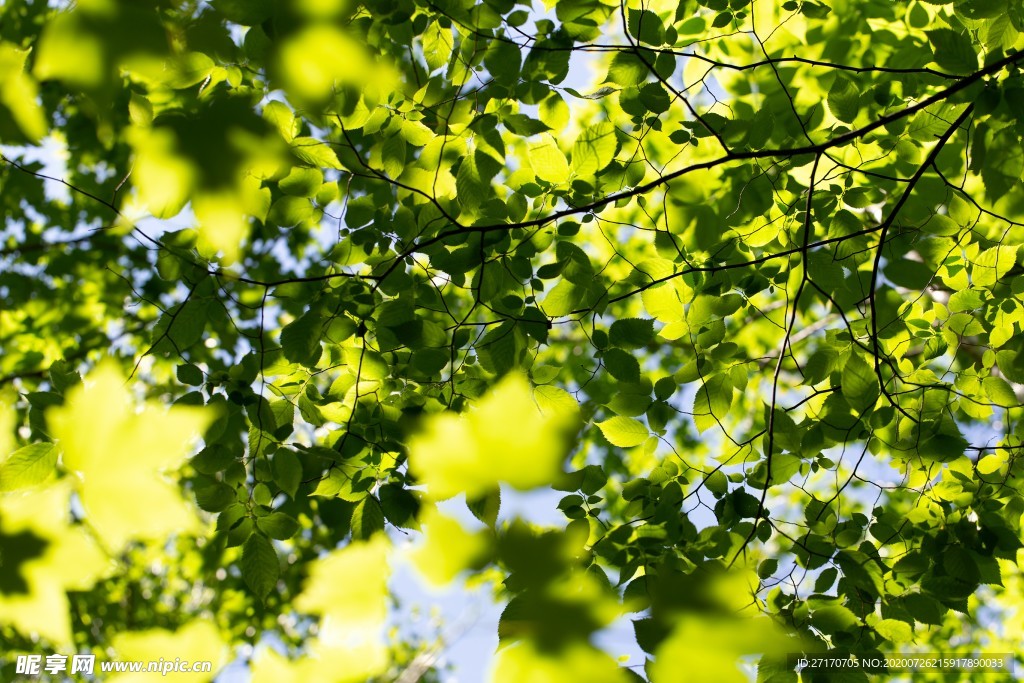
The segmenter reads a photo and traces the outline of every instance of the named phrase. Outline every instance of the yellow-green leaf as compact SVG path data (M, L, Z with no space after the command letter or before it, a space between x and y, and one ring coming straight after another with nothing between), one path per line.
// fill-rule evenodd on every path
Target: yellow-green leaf
M1005 454L997 454L986 455L977 462L977 470L979 474L986 475L990 475L994 474L1000 470L1006 462L1006 458Z
M540 141L532 143L528 146L528 155L530 164L536 176L540 179L557 185L565 182L568 178L570 170L567 160L552 136L546 134L541 137Z
M45 481L54 473L57 460L57 451L52 443L43 442L26 446L13 453L0 464L0 491L9 491L34 486Z
M198 520L191 506L184 500L177 485L167 478L191 452L191 441L214 417L213 410L176 406L169 409L155 402L148 402L139 409L121 373L111 361L97 367L85 381L68 392L65 406L48 410L47 418L53 435L63 449L63 465L77 476L79 496L88 522L110 549L118 550L131 539L164 540L168 534L195 531L198 527Z
M460 572L474 567L485 558L490 546L489 538L482 532L471 533L464 529L458 521L440 513L434 508L428 508L421 520L425 533L425 540L410 553L410 558L421 574L432 584L440 586L451 582Z
M231 652L216 625L209 620L197 619L173 631L165 629L151 629L143 631L128 631L114 635L112 646L116 654L114 659L120 661L156 661L162 659L174 663L168 655L190 662L210 662L214 676L228 662ZM154 674L120 673L108 679L111 683L137 683ZM201 679L195 673L170 672L160 678L165 681L196 681Z
M588 644L576 641L556 651L548 651L539 647L530 640L513 644L498 651L491 669L490 683L519 683L526 681L533 683L564 683L568 681L586 681L590 683L627 683L631 680L609 655Z
M617 143L614 126L606 121L596 125L585 128L577 138L573 146L572 159L572 169L575 174L582 177L591 176L605 168L614 159Z
M904 621L896 619L881 619L872 626L882 637L891 642L896 643L902 643L911 641L913 637L913 630L910 624Z
M111 560L97 546L95 539L83 526L71 522L71 487L64 481L56 485L34 490L26 494L0 496L0 535L16 543L24 562L12 562L10 555L0 567L0 574L4 580L4 590L0 590L0 623L11 625L26 637L37 635L56 645L71 647L72 627L67 591L83 591L92 587L95 581L112 568Z
M442 27L439 22L432 22L423 33L423 50L426 61L431 70L439 69L448 63L453 50L454 41L451 28Z
M9 110L15 122L29 142L37 142L47 133L47 122L43 110L38 101L38 90L35 80L25 72L25 64L28 53L8 43L0 43L0 103Z
M609 442L616 446L626 448L637 446L645 442L651 434L645 425L634 418L620 416L616 416L597 424L602 433Z
M878 381L873 368L858 354L853 354L845 364L842 374L842 383L841 387L843 395L854 409L860 411L872 406L880 393Z
M390 573L388 560L390 545L383 533L365 542L356 541L315 561L310 565L309 576L300 594L295 600L295 608L302 612L330 617L353 630L373 630L383 625L387 615L387 583Z
M441 413L427 420L423 430L410 441L409 448L410 468L420 481L426 484L428 496L436 500L445 499L462 492L471 498L485 494L503 482L523 491L554 482L562 471L562 463L568 446L567 431L574 423L576 410L541 411L534 399L532 390L526 378L512 372L499 382L494 389L465 414Z

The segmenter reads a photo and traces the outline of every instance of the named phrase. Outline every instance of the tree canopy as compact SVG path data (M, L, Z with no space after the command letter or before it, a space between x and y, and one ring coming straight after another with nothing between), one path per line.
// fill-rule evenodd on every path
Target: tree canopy
M394 623L388 577L407 560L431 583L487 582L504 606L490 681L838 681L836 670L798 670L794 654L1019 653L1024 607L1020 570L1024 423L1024 185L1024 11L1016 0L681 0L349 0L7 0L0 9L0 623L4 678L13 676L13 652L89 652L120 659L241 660L255 681L437 680L438 643ZM502 512L501 492L554 491L565 524L541 527ZM645 660L618 661L595 645L595 633L630 620ZM844 669L842 680L868 680L868 668Z

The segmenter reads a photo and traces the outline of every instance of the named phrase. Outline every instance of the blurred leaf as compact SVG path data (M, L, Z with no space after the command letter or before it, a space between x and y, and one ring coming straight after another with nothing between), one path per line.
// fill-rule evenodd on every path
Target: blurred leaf
M213 410L175 406L169 410L157 403L147 403L139 410L118 369L110 362L99 365L89 376L85 384L76 386L68 392L66 406L49 409L46 417L63 452L62 461L65 467L79 476L78 491L86 517L108 547L117 550L131 539L163 539L169 534L198 530L197 519L174 485L164 479L163 474L180 466L189 452L189 437L204 429L214 418Z
M410 444L410 468L427 487L427 495L434 500L442 500L462 492L471 498L485 493L501 482L522 490L548 484L559 475L567 445L566 430L575 421L574 413L558 411L545 414L538 409L527 381L519 375L509 374L465 416L446 413L433 416Z

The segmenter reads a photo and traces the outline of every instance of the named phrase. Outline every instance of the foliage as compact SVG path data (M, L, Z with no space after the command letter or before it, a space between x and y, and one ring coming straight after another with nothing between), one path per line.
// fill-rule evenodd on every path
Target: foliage
M673 681L685 670L704 680L744 680L739 664L758 664L758 681L797 681L793 653L1013 652L1024 614L1020 581L1024 416L1024 275L1020 254L1024 207L1024 11L1013 0L882 1L568 0L543 6L509 0L212 0L82 0L65 9L41 0L8 0L0 10L0 298L0 629L8 652L50 650L230 661L250 643L254 681L432 679L437 646L387 626L389 568L405 553L431 583L492 580L504 607L493 681ZM565 525L547 529L501 514L501 493L559 490ZM647 661L618 662L592 644L595 632L629 619Z

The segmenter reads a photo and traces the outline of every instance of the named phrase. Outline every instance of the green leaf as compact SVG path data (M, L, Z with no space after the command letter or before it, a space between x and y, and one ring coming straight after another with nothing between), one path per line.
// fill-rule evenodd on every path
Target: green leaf
M723 12L718 14L712 22L712 28L722 28L732 23L734 16L731 12Z
M313 168L297 166L292 169L287 176L279 181L279 186L282 192L297 197L310 198L315 196L323 184L323 172L318 168Z
M647 78L650 72L648 66L634 54L630 52L618 51L613 58L607 76L607 82L623 86L633 86L643 83Z
M424 57L431 70L439 69L447 64L453 51L454 41L451 28L445 28L438 22L431 22L422 36Z
M199 473L211 475L224 470L237 461L236 457L229 450L223 446L215 444L205 448L195 455L191 460L191 464Z
M285 103L274 100L267 102L263 109L262 116L274 126L285 140L289 142L293 141L299 131L301 121L289 107ZM269 3L270 0L264 0Z
M993 376L982 379L982 385L986 394L993 402L1001 406L1011 407L1018 406L1019 402L1013 389L1006 381L999 377Z
M893 643L901 643L910 642L913 638L913 629L907 622L896 619L882 619L873 624L873 628L884 638Z
M969 38L953 29L941 28L926 32L933 49L934 61L940 68L955 74L969 74L975 72L978 68L978 60L977 53Z
M231 21L244 26L256 26L271 16L274 11L273 0L213 0L213 7Z
M479 520L490 527L494 527L497 521L500 510L501 496L500 488L496 488L487 493L471 499L467 499L467 506L472 514Z
M481 176L475 160L475 156L471 154L463 158L456 176L456 185L459 201L462 206L470 210L475 210L482 202L489 185Z
M402 174L405 169L406 161L406 152L407 144L404 138L400 135L396 134L385 140L381 149L381 157L384 172L391 178L396 179Z
M378 493L382 511L386 519L398 528L417 528L418 524L416 520L421 506L419 500L409 490L398 484L391 483L381 487Z
M302 466L297 456L293 451L286 449L280 449L275 453L272 463L272 470L275 483L294 500L302 478Z
M196 366L192 364L182 364L177 366L176 373L178 380L184 384L195 386L201 386L204 382L204 376L201 370Z
M847 607L836 604L815 610L811 616L811 624L816 628L829 635L835 635L844 631L852 632L860 622L856 615Z
M538 178L556 185L564 183L568 179L570 171L568 163L553 137L549 135L543 135L538 142L530 143L528 147L528 156L531 167Z
M728 376L724 375L717 375L706 379L706 380L695 394L692 413L695 425L700 433L716 425L725 417L732 405L733 387Z
M644 424L633 418L617 416L596 424L606 439L613 445L624 448L635 447L645 442L650 436L650 432Z
M708 475L704 481L705 487L716 496L723 496L728 490L728 478L720 469L716 469Z
M758 662L756 683L798 683L798 676L792 664L787 657L776 654L766 654L761 656Z
M42 442L29 445L17 450L0 463L0 491L12 491L37 485L46 481L55 473L58 451L53 443Z
M837 75L828 93L827 102L829 109L835 118L846 123L853 123L859 112L860 93L852 81L841 75Z
M390 375L390 366L381 354L365 347L359 348L346 347L344 351L344 358L349 370L353 375L357 373L361 381L383 380Z
M353 539L362 540L368 540L376 533L385 529L385 519L381 504L374 496L367 496L359 502L352 514L351 527Z
M193 481L193 485L197 505L202 509L208 512L221 512L236 501L236 492L232 487L211 477L198 477Z
M957 235L961 231L961 226L948 216L939 214L935 214L929 218L927 222L922 225L922 230L934 235L945 236Z
M291 362L309 366L315 365L321 354L320 339L321 335L322 319L318 312L308 311L284 327L281 332L281 344L285 357Z
M973 261L971 273L972 285L979 287L991 287L1004 278L1016 264L1019 246L1013 245L992 247L980 253Z
M314 207L307 197L291 196L282 196L272 204L267 216L268 221L281 227L292 227L310 220L314 215Z
M44 112L38 101L38 89L36 81L24 70L29 51L19 49L9 43L0 43L0 111L7 110L20 132L28 142L37 143L47 133L48 125Z
M987 19L1006 14L1007 6L1007 0L960 0L956 5L956 13L975 20Z
M902 602L903 606L912 617L917 621L926 624L938 625L942 623L944 614L949 610L937 600L931 596L919 593L910 593L902 597Z
M585 128L579 135L573 145L572 158L572 172L579 177L587 177L592 176L606 168L614 158L618 143L615 128L611 123L604 122Z
M507 375L465 415L442 413L425 422L423 432L409 442L410 469L427 487L427 495L434 500L443 500L462 492L471 499L489 492L501 483L523 490L546 485L559 478L567 446L568 429L575 429L576 409L542 410L535 399L533 390L523 376L513 372Z
M803 461L799 457L786 453L777 453L773 455L771 465L771 483L773 486L783 484L789 481L790 478L799 471Z
M954 545L944 549L942 560L944 568L949 575L973 586L979 582L981 577L977 563L969 551L961 545Z
M762 579L766 579L772 576L778 569L778 559L770 558L759 563L757 570L758 577Z
M1024 384L1024 356L1021 352L1007 349L996 352L996 362L999 369L1003 376L1008 380L1016 384Z
M558 387L549 385L541 385L534 388L534 398L538 407L544 416L554 416L560 414L575 414L578 408L578 401L566 391Z
M240 565L243 579L250 589L262 602L274 587L280 574L280 568L277 554L270 540L261 533L253 532L249 536L243 546Z
M82 380L81 376L70 362L63 360L58 360L51 365L49 371L49 377L55 391L63 393L72 387L80 384Z
M424 513L425 542L410 553L410 558L417 569L431 584L441 586L450 582L464 570L480 566L490 552L490 536L485 532L470 533L466 531L459 522L440 513L434 508L430 508Z
M838 575L838 570L834 567L828 567L821 572L815 580L814 587L814 591L817 593L824 593L830 589L834 584Z
M299 529L299 524L294 518L284 513L278 512L274 512L264 517L257 517L256 521L257 527L265 533L271 538L278 540L287 540L292 538Z
M519 46L510 41L493 40L490 45L484 57L484 63L489 74L500 83L516 84L520 76L522 63L522 58Z
M477 346L481 361L485 368L500 376L518 366L521 341L514 321L506 321L487 333Z
M190 300L170 310L161 317L154 329L153 334L154 344L162 346L169 344L171 352L180 352L190 348L201 340L207 319L207 302Z
M880 393L879 383L873 368L859 354L853 353L845 364L842 374L842 395L856 411L861 412L873 406Z
M334 150L324 142L312 137L298 137L291 141L291 151L299 160L315 168L326 168L339 170L343 169Z
M552 289L547 294L543 302L543 308L546 315L553 317L560 317L584 307L589 292L586 287L576 284L564 278Z
M977 470L979 474L986 475L992 475L999 471L1006 462L1002 456L995 454L989 454L980 459L977 464Z
M613 322L609 329L609 340L612 345L624 348L638 348L646 346L654 340L654 331L653 320L637 318L623 318Z
M635 357L623 350L618 348L611 348L604 352L603 361L608 372L616 379L623 382L638 382L640 379L640 367L638 362Z
M651 45L661 45L663 29L660 17L650 10L643 10L629 9L627 24L630 35L642 42Z

